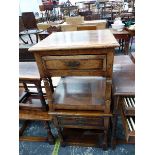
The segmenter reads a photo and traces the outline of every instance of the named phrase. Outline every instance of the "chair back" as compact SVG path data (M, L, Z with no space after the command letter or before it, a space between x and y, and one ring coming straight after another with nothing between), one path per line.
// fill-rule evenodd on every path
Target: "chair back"
M26 29L38 29L37 26L36 20L33 12L23 12L22 14L22 18L24 26Z
M42 11L40 12L45 11L44 5L39 5L39 10Z

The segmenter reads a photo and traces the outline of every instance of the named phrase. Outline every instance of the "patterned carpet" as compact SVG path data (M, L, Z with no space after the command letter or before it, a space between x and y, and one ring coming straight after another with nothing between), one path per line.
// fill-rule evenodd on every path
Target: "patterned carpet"
M71 146L61 147L59 149L58 155L134 155L135 153L135 145L129 144L120 144L119 146L118 144L114 150L113 149L109 147L107 151L105 151L101 148L89 147ZM19 154L22 155L52 155L53 149L54 151L54 146L44 142L20 142L19 145ZM31 123L29 128L25 132L24 134L27 135L39 135L46 136L46 131L43 126L42 122L40 122L36 121L36 122ZM118 124L117 137L122 138L124 138L124 132L123 132L121 119L119 118ZM51 125L53 135L56 137L57 135L56 131ZM19 124L21 126L23 122L21 120Z

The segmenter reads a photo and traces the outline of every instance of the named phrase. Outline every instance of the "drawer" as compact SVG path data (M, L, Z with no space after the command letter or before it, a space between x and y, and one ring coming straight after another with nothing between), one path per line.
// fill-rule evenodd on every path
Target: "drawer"
M59 116L57 117L59 125L60 126L69 127L78 128L78 127L82 128L83 125L84 129L86 127L90 128L103 129L104 125L104 119L102 118L98 118L94 117L96 118L92 117L94 118L90 117L77 117L63 116Z
M123 126L124 130L127 143L131 143L134 144L135 142L135 117L133 116L125 116L123 112L123 109L121 109L121 114Z
M46 70L79 70L97 70L106 71L106 55L76 55L74 56L44 56L42 57L44 64Z
M135 97L133 96L125 96L127 97L122 97L122 105L124 114L128 116L134 116L135 114Z

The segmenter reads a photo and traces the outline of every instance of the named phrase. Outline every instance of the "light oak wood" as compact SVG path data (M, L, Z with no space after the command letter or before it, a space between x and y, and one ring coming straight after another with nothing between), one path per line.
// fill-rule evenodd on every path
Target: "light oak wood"
M40 77L43 79L46 91L49 108L49 112L52 116L55 124L58 130L59 135L62 144L66 142L66 140L64 137L64 132L65 128L77 128L85 130L90 129L98 129L98 133L99 132L103 133L104 137L98 137L101 142L100 146L106 149L108 142L108 133L111 114L111 98L112 76L113 69L114 49L115 47L120 46L116 40L110 30L93 30L89 31L62 32L51 35L29 49L30 52L34 53L35 58L39 69ZM61 81L53 92L50 87L50 83L48 79L57 75L63 77ZM98 124L94 126L94 124L90 123L90 119L94 120L94 116L91 111L98 112L103 112L103 117L96 115L97 122L100 122L100 119L102 119L102 125ZM76 113L72 116L67 113L67 110L71 112L76 111L85 111L84 114L80 113L79 115L80 119L76 117ZM65 111L67 115L63 114L57 113L57 110L61 110ZM70 119L65 119L66 115ZM60 129L63 125L64 130ZM87 140L89 144L89 137ZM61 117L61 121L58 119ZM79 77L74 77L78 75ZM73 144L74 139L72 139ZM88 77L93 76L95 77Z
M91 30L96 30L97 29L96 25L81 25L77 27L77 31Z
M62 50L77 49L81 49L100 48L114 48L119 46L118 42L116 40L110 30L94 30L90 31L80 31L64 32L54 33L49 36L40 42L29 49L29 51L48 51L50 50L52 54L53 49L54 50ZM66 52L67 54L67 51Z

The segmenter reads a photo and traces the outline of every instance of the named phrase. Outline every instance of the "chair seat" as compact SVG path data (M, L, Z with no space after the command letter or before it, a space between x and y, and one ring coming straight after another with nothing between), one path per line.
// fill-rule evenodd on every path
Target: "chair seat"
M43 32L44 30L33 29L29 29L27 30L22 31L18 34L22 35L35 34L37 34Z
M71 77L68 77L62 78L55 91L53 97L53 107L56 109L65 109L84 110L97 110L104 111L105 107L105 93L106 79L102 77L80 77L75 76Z
M19 74L20 80L31 80L33 81L36 80L34 81L39 80L40 82L40 77L37 65L35 62L19 62Z

